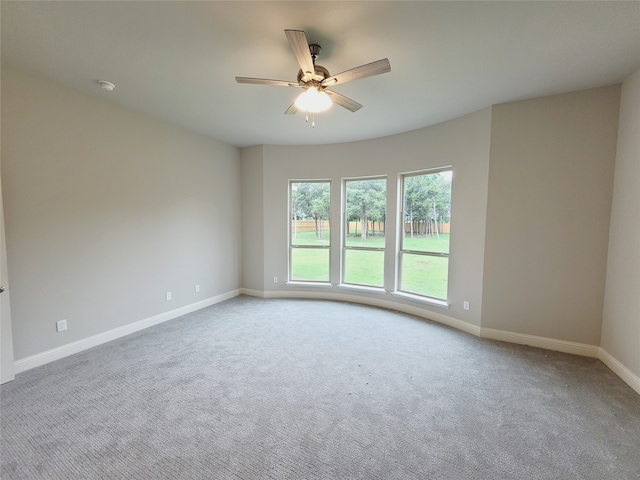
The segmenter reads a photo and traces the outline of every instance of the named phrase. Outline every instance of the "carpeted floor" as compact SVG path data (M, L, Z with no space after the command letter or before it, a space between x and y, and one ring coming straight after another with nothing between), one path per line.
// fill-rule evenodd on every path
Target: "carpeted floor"
M475 338L464 333L403 314L353 304L308 300L266 300L242 296L27 372L1 387L1 479L572 479L640 479L640 397L597 360Z

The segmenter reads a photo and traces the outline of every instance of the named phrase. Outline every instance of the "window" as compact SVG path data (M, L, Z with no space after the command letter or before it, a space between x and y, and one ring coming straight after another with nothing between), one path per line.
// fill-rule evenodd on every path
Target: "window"
M350 284L374 287L383 287L384 281L385 218L386 210L386 178L376 178L374 179L348 180L344 182L345 206L344 218L345 222L343 249L343 266L342 283Z
M289 280L293 281L330 282L330 224L329 220L330 204L330 181L313 181L305 182L291 181L289 190L290 204Z
M404 223L401 227L399 255L399 291L443 300L447 298L449 256L449 236L452 172L450 167L426 172L408 174L401 177L402 199L403 210L400 218L404 218Z

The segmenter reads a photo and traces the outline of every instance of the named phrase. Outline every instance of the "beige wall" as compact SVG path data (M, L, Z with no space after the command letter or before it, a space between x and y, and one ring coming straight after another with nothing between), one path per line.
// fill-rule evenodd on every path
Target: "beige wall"
M264 291L264 217L265 219L263 192L263 146L248 147L241 150L242 189L242 284L245 289L260 291Z
M0 284L6 291L0 295L0 384L13 380L15 378L14 367L13 339L12 332L10 299L7 262L2 195L0 187Z
M311 291L283 285L282 279L287 278L288 251L287 246L287 193L289 179L331 179L332 219L340 218L340 192L342 179L346 177L380 175L387 175L387 224L395 225L397 206L397 182L400 173L449 165L453 166L453 181L452 202L453 207L450 276L450 294L451 308L445 314L473 325L479 325L482 293L482 280L491 108L477 112L448 122L412 132L368 141L322 146L264 146L264 173L264 267L261 278L253 279L255 283L263 282L266 292ZM389 292L394 290L395 277L394 264L396 240L392 233L386 237L385 276L385 287ZM335 285L340 284L340 228L331 228L332 258L331 282ZM388 293L383 296L374 294L373 298L398 303L405 303ZM464 299L469 301L472 307L468 312L462 309ZM274 275L282 280L278 285L273 283ZM344 289L339 294L348 294Z
M599 345L600 337L620 90L618 85L500 105L451 121L408 133L368 141L324 146L265 146L263 151L264 269L252 271L269 295L319 291L272 283L273 277L287 278L287 183L289 179L329 179L332 183L332 218L340 218L340 186L343 178L370 175L387 175L388 181L387 221L391 226L396 220L397 176L402 172L453 164L452 233L449 300L451 307L444 315L490 331L497 330L526 336L530 335L594 346ZM395 237L388 234L385 262L385 301L402 304L403 300L389 294L395 289ZM334 288L340 281L340 229L332 228L332 292L375 299L381 296L348 292ZM461 309L464 299L471 303L471 311Z
M482 327L599 346L603 300L620 91L619 85L493 106L486 232Z
M15 359L20 359L240 288L241 267L240 178L239 149L169 125L99 99L2 67L2 187L8 252ZM68 319L68 331L55 333L55 320ZM173 301L164 301L167 291L173 292ZM200 284L201 292L195 293L194 284Z
M623 83L622 88L613 200L611 220L602 334L602 347L611 355L626 366L636 377L640 379L640 69Z

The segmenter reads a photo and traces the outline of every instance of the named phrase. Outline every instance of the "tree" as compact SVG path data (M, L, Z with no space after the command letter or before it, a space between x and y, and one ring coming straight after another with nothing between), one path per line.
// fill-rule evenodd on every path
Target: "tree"
M421 233L440 236L442 224L449 220L451 187L450 183L450 176L440 172L433 174L428 174L406 177L404 183L404 204L405 220L410 226L410 235L413 239L414 233Z
M382 179L364 180L350 181L346 183L347 221L359 220L361 224L361 241L365 242L369 234L369 221L374 222L384 222L386 205L386 180Z
M415 175L417 176L406 177L404 185L405 191L405 220L410 224L410 235L413 239L414 232L419 233L419 224L426 219L426 214L425 205L427 201L427 175Z
M328 182L310 182L308 183L296 183L292 184L292 212L294 216L294 221L296 218L310 219L314 220L316 238L322 238L324 229L324 221L329 219L330 199L330 187Z

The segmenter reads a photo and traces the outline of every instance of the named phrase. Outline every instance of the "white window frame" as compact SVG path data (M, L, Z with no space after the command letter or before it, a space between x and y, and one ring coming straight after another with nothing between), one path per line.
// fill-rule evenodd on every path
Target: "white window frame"
M416 300L422 299L428 302L432 302L439 306L448 306L449 278L449 271L447 271L447 291L446 298L440 298L417 293L405 291L401 289L402 281L402 264L404 254L408 254L433 257L450 258L450 253L409 250L404 248L405 232L405 179L411 177L437 174L443 172L453 172L452 166L444 166L436 168L409 172L400 174L399 191L399 214L397 223L398 225L398 245L396 259L396 270L397 274L396 281L397 288L396 292L401 296L410 297Z
M292 191L293 184L300 183L319 183L328 184L329 188L329 227L331 232L331 195L332 183L330 179L290 179L288 183L288 274L287 285L298 284L313 286L319 286L330 285L331 271L331 234L328 236L328 245L293 245L293 239L292 224L293 212ZM325 281L292 279L292 268L293 266L292 257L294 249L320 249L329 251L329 279Z
M347 182L374 180L385 180L385 200L388 199L388 179L386 175L377 175L375 176L353 177L342 179L342 194L341 223L342 227L341 244L341 253L340 278L341 280L340 287L342 287L369 292L384 292L385 266L384 258L387 245L386 237L384 247L375 247L347 246L347 228L344 228L348 221L347 212ZM345 278L346 270L346 254L347 250L375 251L383 253L383 286L374 286L363 284L351 283L347 283ZM386 220L387 216L387 202L385 201L385 238L387 230L387 224Z

